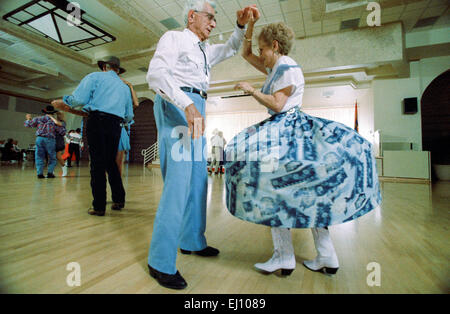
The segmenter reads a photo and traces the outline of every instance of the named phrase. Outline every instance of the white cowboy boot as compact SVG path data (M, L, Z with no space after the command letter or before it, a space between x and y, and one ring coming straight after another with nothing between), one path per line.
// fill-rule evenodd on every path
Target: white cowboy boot
M329 274L335 274L339 268L339 264L338 260L328 229L322 228L311 228L312 232L316 249L318 254L314 260L310 261L303 261L304 266L313 271L322 272Z
M67 166L63 166L62 169L62 177L67 177L68 173L68 168Z
M276 271L280 269L282 270L282 275L290 275L295 268L296 263L295 259L294 250L292 243L292 239L290 230L285 228L271 228L272 235L274 246L274 253L271 259L265 263L258 263L253 266L258 269L262 271L271 273Z

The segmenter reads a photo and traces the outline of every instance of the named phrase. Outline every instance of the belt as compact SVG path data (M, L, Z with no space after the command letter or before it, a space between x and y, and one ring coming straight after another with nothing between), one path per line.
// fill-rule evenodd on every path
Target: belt
M186 92L194 93L198 94L203 98L206 100L207 98L207 93L205 91L197 89L198 88L186 87L180 87L180 89Z
M111 118L120 122L123 122L124 120L124 119L118 116L111 114L99 111L90 111L89 114L91 116L101 116Z

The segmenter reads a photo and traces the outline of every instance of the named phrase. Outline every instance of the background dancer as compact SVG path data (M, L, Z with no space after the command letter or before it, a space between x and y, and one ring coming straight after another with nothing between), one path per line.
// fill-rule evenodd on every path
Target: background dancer
M117 152L121 131L120 125L123 121L128 122L132 120L133 116L132 96L129 87L122 82L119 75L126 71L120 67L120 60L113 56L104 61L99 61L98 65L102 72L91 73L84 78L73 94L52 102L59 109L70 112L71 107L83 106L82 110L89 113L86 129L90 156L91 185L93 198L92 207L88 211L89 215L104 216L106 209L106 174L107 172L112 194L113 203L111 210L121 210L125 205L125 192L116 161Z
M37 173L37 177L41 179L45 178L44 173L44 169L46 161L46 155L48 158L48 169L47 178L55 178L54 174L54 170L56 166L56 134L64 136L65 134L65 127L56 125L54 121L54 117L49 117L57 112L53 106L47 106L42 112L46 115L34 118L29 114L26 115L25 127L33 128L37 128L36 137L36 145L35 158Z

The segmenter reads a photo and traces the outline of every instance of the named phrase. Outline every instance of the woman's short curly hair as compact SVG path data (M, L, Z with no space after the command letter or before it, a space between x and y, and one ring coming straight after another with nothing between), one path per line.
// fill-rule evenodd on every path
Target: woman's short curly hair
M279 53L283 55L288 55L292 48L295 35L292 29L284 23L281 22L277 23L273 23L265 26L261 31L258 38L263 40L267 44L271 45L274 40L278 41L279 49Z

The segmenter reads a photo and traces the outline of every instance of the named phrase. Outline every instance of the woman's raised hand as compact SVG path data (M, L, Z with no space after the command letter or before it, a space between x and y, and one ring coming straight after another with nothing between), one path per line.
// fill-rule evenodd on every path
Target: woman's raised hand
M261 16L261 15L257 7L255 6L253 7L251 7L251 12L252 18L251 16L250 22L254 24L258 21Z

